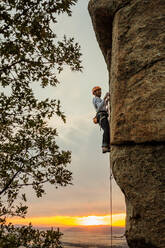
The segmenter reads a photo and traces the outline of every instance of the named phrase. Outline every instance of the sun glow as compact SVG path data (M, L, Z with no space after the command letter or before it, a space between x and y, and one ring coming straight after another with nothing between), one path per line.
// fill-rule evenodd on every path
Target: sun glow
M78 221L79 225L87 226L94 225L110 225L110 215L105 215L107 216L92 216L82 217L78 218ZM125 226L125 214L123 213L121 214L113 214L112 217L112 225L115 226Z
M104 216L74 216L76 217L68 216L60 216L40 217L34 217L22 219L20 218L13 218L8 220L8 222L10 222L14 224L26 225L30 223L35 226L89 226L106 225L110 225L110 215L106 215ZM115 226L121 227L125 226L125 213L120 213L122 214L113 214L112 217L112 225Z
M91 225L101 225L105 224L104 219L104 217L102 216L89 216L85 217L80 217L78 221L80 225L86 225L84 226Z

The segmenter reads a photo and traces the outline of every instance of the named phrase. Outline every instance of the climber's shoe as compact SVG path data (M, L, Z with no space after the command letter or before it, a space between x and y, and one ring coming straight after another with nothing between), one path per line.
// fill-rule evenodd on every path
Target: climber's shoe
M108 147L102 147L102 153L110 152L110 148Z

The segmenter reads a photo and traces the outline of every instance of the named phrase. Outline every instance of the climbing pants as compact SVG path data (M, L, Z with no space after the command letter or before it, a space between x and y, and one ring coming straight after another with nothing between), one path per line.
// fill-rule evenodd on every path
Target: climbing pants
M110 147L110 129L109 125L108 116L107 112L103 111L105 112L99 112L97 115L98 120L100 125L103 130L103 136L102 143L102 147Z

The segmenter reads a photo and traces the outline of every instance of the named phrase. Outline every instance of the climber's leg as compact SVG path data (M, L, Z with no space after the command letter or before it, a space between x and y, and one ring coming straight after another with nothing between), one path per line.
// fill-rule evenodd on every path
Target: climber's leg
M102 119L100 124L102 129L103 129L103 134L102 147L105 147L109 149L110 147L110 136L109 127L109 123L107 118L104 118Z

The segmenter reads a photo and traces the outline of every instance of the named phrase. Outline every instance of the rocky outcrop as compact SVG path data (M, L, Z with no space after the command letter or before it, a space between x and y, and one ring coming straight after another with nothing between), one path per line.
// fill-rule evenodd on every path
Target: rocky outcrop
M110 82L111 102L111 164L116 181L125 195L127 210L126 235L128 243L131 248L165 248L165 0L90 0L89 5L89 9L97 39L106 62L109 73Z

